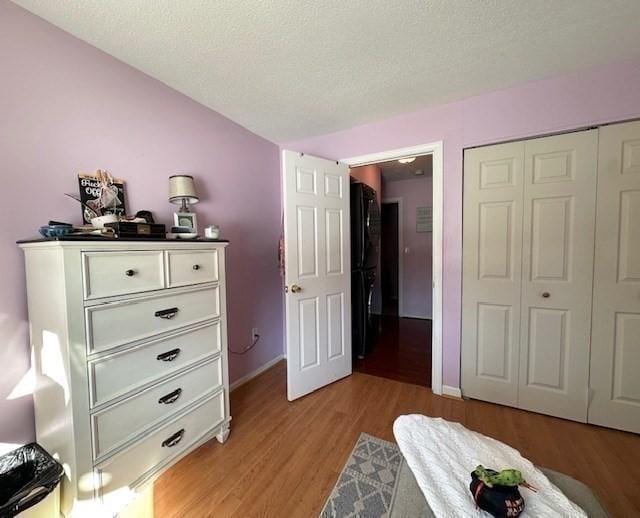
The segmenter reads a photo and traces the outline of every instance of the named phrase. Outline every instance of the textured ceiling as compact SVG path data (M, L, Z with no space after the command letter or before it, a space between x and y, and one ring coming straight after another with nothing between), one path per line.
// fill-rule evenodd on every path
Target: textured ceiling
M395 160L375 164L380 168L383 180L385 182L405 180L428 177L432 176L432 154L415 157L417 159L407 164L402 164ZM423 175L415 175L417 170L422 170Z
M640 0L194 0L15 0L21 6L263 136L278 142L326 133L435 104L640 54Z

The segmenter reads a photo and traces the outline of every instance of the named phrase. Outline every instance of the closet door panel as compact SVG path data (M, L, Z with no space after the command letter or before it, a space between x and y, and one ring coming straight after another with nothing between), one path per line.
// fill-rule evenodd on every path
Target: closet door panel
M527 366L526 379L530 386L550 390L562 391L566 389L568 365L566 361L567 345L567 330L569 323L568 312L563 310L540 308L530 308L528 318L528 332L529 356L526 361Z
M462 366L462 389L465 396L513 406L517 405L517 390L520 301L523 163L524 143L510 143L465 151L464 165L463 278Z
M598 194L592 340L590 377L591 401L589 408L589 422L640 433L640 121L602 127L600 131L598 169Z
M524 180L522 274L518 407L525 409L586 422L593 264L597 147L597 130L586 131L525 141Z

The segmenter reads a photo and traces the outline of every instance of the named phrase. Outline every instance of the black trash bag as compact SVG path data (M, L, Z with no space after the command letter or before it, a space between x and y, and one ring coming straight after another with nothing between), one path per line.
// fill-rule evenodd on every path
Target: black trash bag
M494 484L493 487L489 487L480 480L473 471L471 477L470 489L476 504L479 508L487 512L497 518L509 518L519 516L524 510L525 504L524 500L519 491L517 486L506 486Z
M55 460L40 446L36 443L31 443L0 456L0 518L12 517L37 504L56 488L60 481L64 471L62 465Z

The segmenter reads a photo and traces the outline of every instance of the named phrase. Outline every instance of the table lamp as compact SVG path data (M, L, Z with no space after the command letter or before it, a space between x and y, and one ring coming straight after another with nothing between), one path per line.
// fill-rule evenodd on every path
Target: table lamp
M200 201L196 192L194 181L192 176L179 174L181 175L173 175L169 177L170 185L169 202L176 204L181 204L180 213L186 213L190 212L189 208L189 204L194 204Z
M178 212L174 214L174 225L177 227L189 228L193 233L197 233L198 229L197 221L195 213L190 212L189 205L199 202L195 187L194 181L192 176L179 174L180 175L173 175L169 177L170 185L169 202L176 204L180 204L181 206Z

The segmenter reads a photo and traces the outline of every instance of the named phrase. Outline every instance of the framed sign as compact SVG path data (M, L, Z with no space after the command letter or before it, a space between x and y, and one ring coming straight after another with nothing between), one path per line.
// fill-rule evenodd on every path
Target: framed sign
M186 213L182 213L178 212L174 214L174 226L185 227L190 228L192 231L197 233L198 230L196 214L192 212Z
M432 232L433 214L433 210L431 206L416 207L416 233L423 233Z
M94 174L79 173L78 177L80 201L82 205L83 219L83 224L90 224L91 219L102 215L113 214L120 216L125 216L125 192L123 180L115 179L110 176L107 172L99 170Z

